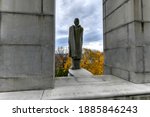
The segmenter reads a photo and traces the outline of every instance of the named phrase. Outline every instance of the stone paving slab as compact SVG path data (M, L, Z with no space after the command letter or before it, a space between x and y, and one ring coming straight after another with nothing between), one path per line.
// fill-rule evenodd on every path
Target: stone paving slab
M119 97L124 96L137 95L141 95L149 93L150 95L150 87L149 87L145 85L140 85L129 83L120 83L122 84L106 85L102 86L94 85L82 85L76 86L62 87L56 88L53 90L47 90L45 91L42 99L94 99L109 98L118 96Z
M123 98L127 96L135 96L146 95L150 95L150 83L146 84L135 84L121 79L114 76L110 76L108 75L106 76L95 76L92 78L83 78L77 79L72 77L66 78L57 78L55 82L55 88L53 89L42 90L36 91L26 91L14 92L10 92L0 93L0 97L1 101L2 99L11 100L9 99L16 100L49 100L58 99L56 100L63 99L70 99L109 99L107 98L112 99L115 97L122 97L118 99L125 99L127 98Z
M10 92L0 93L0 100L40 100L41 99L43 94L43 90L38 90L40 91L26 91L14 92Z
M107 75L107 77L105 76L95 76L91 78L75 78L71 77L65 78L67 77L61 78L57 78L57 80L55 82L55 87L69 86L82 85L87 85L85 84L90 85L88 84L92 85L91 84L97 85L96 84L100 85L99 84L103 85L104 84L105 86L105 83L109 84L113 84L114 82L116 83L125 82L129 82L124 80L123 80L114 76Z

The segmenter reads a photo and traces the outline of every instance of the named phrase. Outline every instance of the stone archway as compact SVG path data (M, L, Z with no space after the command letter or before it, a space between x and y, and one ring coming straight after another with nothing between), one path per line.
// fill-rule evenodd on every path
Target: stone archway
M1 31L0 42L0 91L12 91L16 90L39 89L52 88L54 84L54 64L55 36L54 38L55 30L55 5L54 0L1 0L0 3L1 16L0 17L0 27ZM149 38L150 36L149 32L150 28L150 16L149 14L150 4L149 0L103 0L104 12L104 30L105 64L105 73L114 75L127 80L137 83L141 83L150 82L149 73L150 75L150 42Z

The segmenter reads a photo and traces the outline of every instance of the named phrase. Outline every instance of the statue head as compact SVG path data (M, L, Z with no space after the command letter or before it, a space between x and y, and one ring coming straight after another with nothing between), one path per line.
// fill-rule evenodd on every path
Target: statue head
M74 21L75 26L78 26L79 24L80 23L78 18L75 18Z

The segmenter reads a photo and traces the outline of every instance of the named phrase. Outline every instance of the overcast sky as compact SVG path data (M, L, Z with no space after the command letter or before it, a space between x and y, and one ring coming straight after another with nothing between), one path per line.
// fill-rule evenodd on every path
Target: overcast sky
M80 23L81 25L84 29L84 43L83 47L102 51L103 49L103 34L102 15L102 0L56 0L56 48L61 46L66 47L68 46L68 34L69 28L72 24L73 25L74 18L76 18L76 17L80 19Z

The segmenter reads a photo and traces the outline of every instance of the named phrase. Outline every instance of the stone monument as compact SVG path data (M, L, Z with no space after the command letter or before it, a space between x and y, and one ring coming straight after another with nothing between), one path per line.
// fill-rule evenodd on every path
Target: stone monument
M75 70L76 69L80 69L80 62L82 54L82 50L83 38L83 28L82 28L80 24L79 26L79 19L77 18L75 18L74 23L76 25L71 26L69 29L69 57L73 58L72 59L72 65L71 69Z
M82 52L83 38L83 30L84 30L82 26L81 27L80 22L78 18L75 18L74 22L74 26L73 24L69 29L69 57L73 58L72 59L72 65L70 70L69 68L69 74L68 74L69 76L80 77L91 77L93 76L92 73L91 73L88 71L82 68L81 70L80 65L80 61L82 56Z

